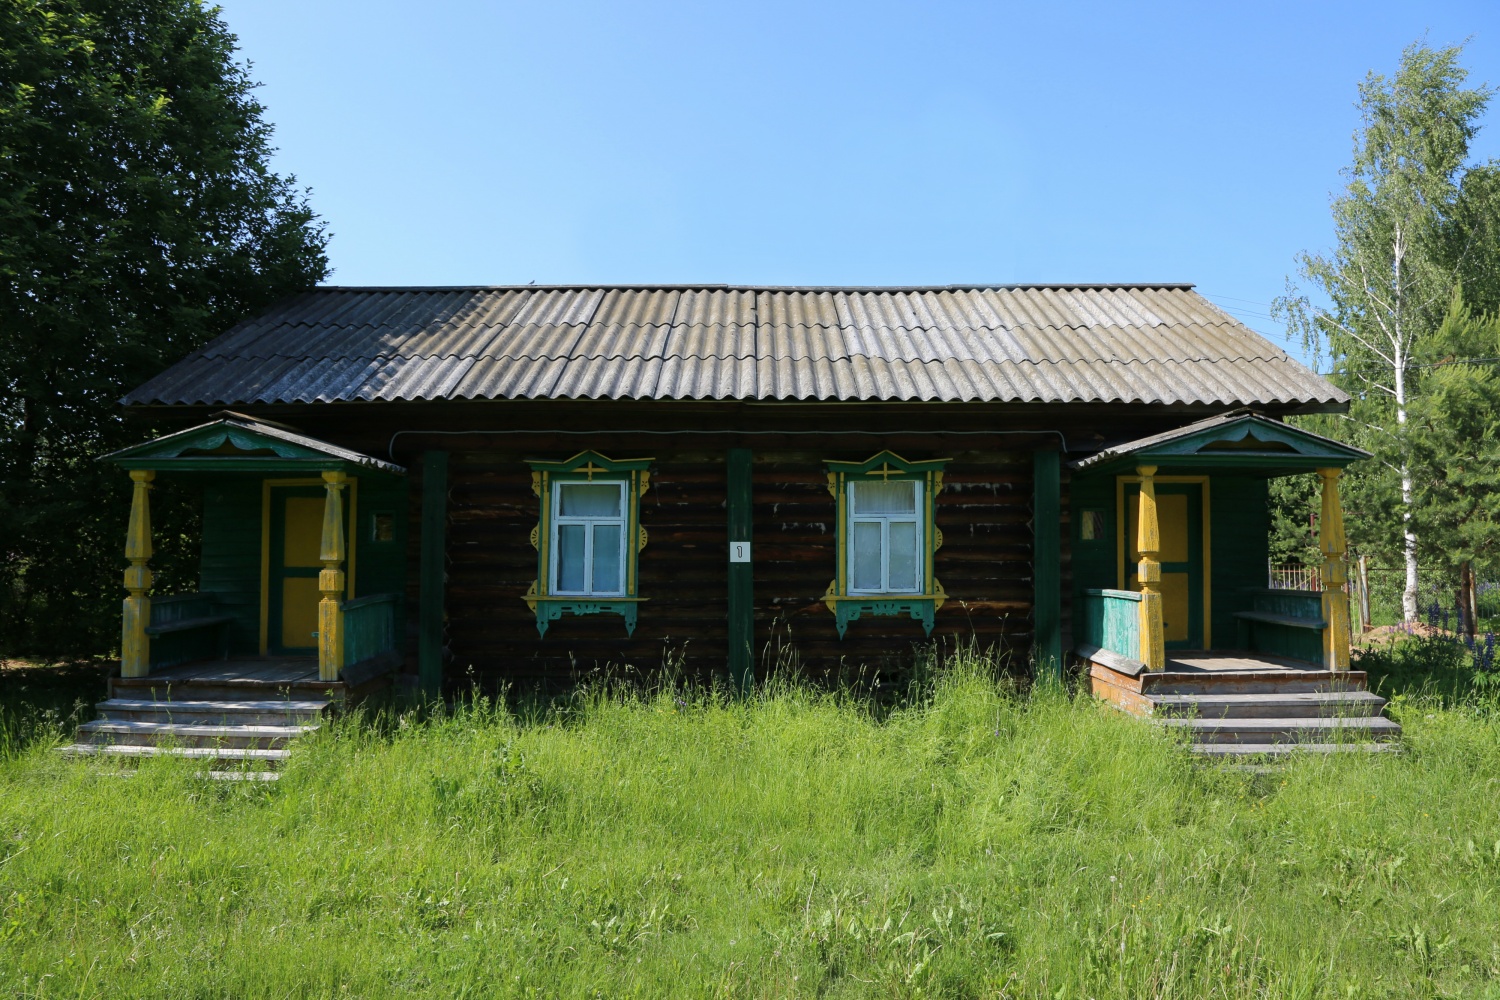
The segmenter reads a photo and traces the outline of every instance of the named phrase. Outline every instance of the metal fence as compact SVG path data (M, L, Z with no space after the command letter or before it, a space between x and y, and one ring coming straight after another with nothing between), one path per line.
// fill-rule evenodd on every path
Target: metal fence
M1425 631L1405 626L1402 603L1405 581L1405 568L1377 566L1351 558L1345 590L1350 596L1351 623L1356 635L1374 628L1390 626L1465 645L1472 656L1476 670L1494 672L1500 654L1495 633L1500 629L1500 581L1474 581L1474 623L1466 622L1459 591L1459 580L1428 570L1419 570L1418 625L1427 627ZM1321 590L1320 566L1268 563L1268 588L1292 590Z
M1276 565L1268 562L1268 580L1267 587L1271 589L1322 590L1320 567L1293 563Z

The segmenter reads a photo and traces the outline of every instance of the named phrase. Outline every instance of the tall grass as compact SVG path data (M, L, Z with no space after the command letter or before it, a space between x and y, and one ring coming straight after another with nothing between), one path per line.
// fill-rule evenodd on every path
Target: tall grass
M478 698L455 709L346 717L298 745L280 783L203 783L181 761L148 761L130 778L36 748L0 764L0 994L17 996L266 997L1325 997L1500 996L1500 731L1484 707L1406 704L1407 753L1301 758L1266 776L1199 765L1163 731L1047 686L1021 696L971 658L958 657L902 707L786 683L743 702L667 686L651 694L595 690L559 704L518 710Z

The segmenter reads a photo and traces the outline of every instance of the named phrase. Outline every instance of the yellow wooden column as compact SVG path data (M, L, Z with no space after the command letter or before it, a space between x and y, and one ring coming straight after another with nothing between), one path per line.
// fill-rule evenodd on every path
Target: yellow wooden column
M1347 578L1346 542L1338 483L1342 470L1338 468L1320 468L1316 471L1321 480L1321 512L1319 529L1320 545L1324 558L1322 573L1323 589L1321 604L1323 619L1326 624L1323 636L1323 663L1327 670L1348 670L1350 665L1350 617L1348 596L1344 589Z
M149 672L150 659L149 638L144 629L150 624L150 600L148 595L153 579L148 563L153 553L150 526L149 494L155 472L144 470L132 470L129 474L134 485L125 552L129 565L124 574L124 585L128 595L123 604L121 659L122 677L145 677Z
M1148 670L1159 671L1165 669L1165 654L1162 610L1161 571L1159 559L1160 535L1153 477L1158 467L1142 465L1135 469L1140 480L1138 511L1138 527L1136 547L1139 554L1137 577L1143 596L1139 606L1140 660Z
M347 484L347 473L335 471L321 473L325 483L325 505L321 542L320 559L324 566L319 575L319 679L329 681L336 680L343 665L344 643L343 615L340 607L345 595L346 579L342 566L345 556L345 540L343 526L342 493Z

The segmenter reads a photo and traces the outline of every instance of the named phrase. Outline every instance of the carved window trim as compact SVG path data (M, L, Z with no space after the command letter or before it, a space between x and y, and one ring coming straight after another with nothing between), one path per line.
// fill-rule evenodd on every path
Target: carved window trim
M619 614L624 620L628 637L633 634L638 619L638 605L646 600L638 592L638 558L648 541L647 531L640 523L640 500L650 487L652 458L617 460L593 451L583 451L564 461L529 459L533 492L539 502L539 519L529 538L538 555L537 576L522 599L535 614L539 634L545 637L550 624L565 614L580 615L604 613ZM556 539L557 486L564 483L605 481L623 484L625 497L624 566L625 587L623 593L606 595L554 594L552 588Z

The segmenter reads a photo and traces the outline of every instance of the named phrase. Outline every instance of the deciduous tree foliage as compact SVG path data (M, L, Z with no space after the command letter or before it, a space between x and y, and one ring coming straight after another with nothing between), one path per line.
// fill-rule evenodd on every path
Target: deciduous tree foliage
M269 169L271 130L245 64L235 61L234 39L215 10L188 0L0 0L0 603L0 653L52 655L105 652L117 644L122 539L128 507L128 483L119 471L95 461L99 454L144 439L156 430L148 420L126 420L117 400L128 390L252 312L327 275L326 236L294 179ZM164 587L182 582L194 557L192 508L167 486L155 496L159 578Z
M1476 525L1477 506L1461 518L1448 506L1460 501L1440 486L1450 468L1475 469L1477 443L1451 432L1445 407L1458 407L1469 431L1483 421L1476 409L1488 391L1477 367L1451 365L1455 349L1479 349L1478 327L1456 291L1467 276L1474 284L1476 299L1488 307L1500 302L1500 219L1494 194L1500 182L1492 167L1475 169L1469 162L1470 145L1493 91L1467 85L1459 47L1433 48L1417 44L1406 49L1394 77L1371 74L1360 86L1361 127L1344 189L1332 202L1337 245L1329 254L1303 254L1300 271L1317 299L1294 288L1277 304L1307 345L1332 364L1331 378L1354 398L1345 421L1317 420L1315 428L1371 450L1377 460L1354 466L1346 482L1350 540L1362 550L1405 566L1403 609L1408 622L1417 616L1418 568L1424 554L1451 554L1456 523ZM1468 530L1461 544L1471 544L1478 536Z

